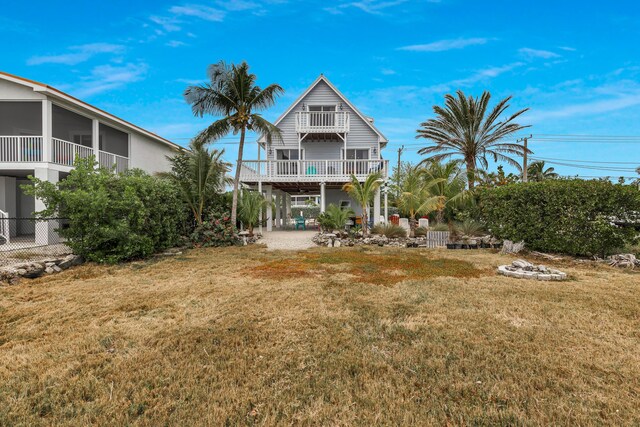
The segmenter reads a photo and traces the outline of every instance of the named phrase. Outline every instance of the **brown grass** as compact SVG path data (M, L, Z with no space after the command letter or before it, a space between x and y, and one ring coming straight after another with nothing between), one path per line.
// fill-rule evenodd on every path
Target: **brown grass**
M640 424L640 275L598 266L562 265L573 279L564 283L521 281L493 275L493 268L511 258L482 251L440 251L396 249L321 249L295 254L248 248L195 250L176 258L111 267L88 265L17 286L0 287L0 425L40 424L53 425L276 425L280 424L329 425L443 425Z

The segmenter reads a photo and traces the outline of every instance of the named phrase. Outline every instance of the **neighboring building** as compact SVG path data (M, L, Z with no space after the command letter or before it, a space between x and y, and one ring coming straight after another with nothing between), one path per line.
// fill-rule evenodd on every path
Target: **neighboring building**
M169 170L169 164L165 156L174 154L180 147L172 142L99 109L47 85L5 73L0 72L0 218L30 218L33 212L45 208L39 200L23 194L20 185L29 183L27 176L31 175L54 183L66 177L72 169L75 158L94 155L101 166L121 171L131 168L139 168L150 173ZM47 225L27 221L11 223L9 227L0 225L0 235L5 238L23 235L34 235L35 227ZM36 233L36 237L46 245L47 233ZM5 237L7 227L10 235Z
M337 89L325 76L321 75L274 123L282 131L283 141L275 141L270 144L263 138L258 140L258 160L242 160L240 179L244 185L264 192L269 200L275 197L275 226L280 227L291 214L291 197L320 194L319 203L322 212L331 203L344 207L351 207L358 216L362 214L361 209L341 188L354 174L361 182L372 172L380 172L386 181L388 174L388 161L382 159L381 151L389 141L373 124L373 119L365 116L348 100ZM373 200L373 214L369 216L377 224L380 220L380 190ZM274 223L270 208L267 212L267 232L272 229Z

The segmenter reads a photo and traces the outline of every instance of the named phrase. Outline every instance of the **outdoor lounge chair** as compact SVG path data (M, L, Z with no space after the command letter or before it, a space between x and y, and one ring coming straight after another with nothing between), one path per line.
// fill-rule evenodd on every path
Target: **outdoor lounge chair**
M300 216L295 218L295 228L296 230L301 229L306 230L306 222L304 217L303 217Z

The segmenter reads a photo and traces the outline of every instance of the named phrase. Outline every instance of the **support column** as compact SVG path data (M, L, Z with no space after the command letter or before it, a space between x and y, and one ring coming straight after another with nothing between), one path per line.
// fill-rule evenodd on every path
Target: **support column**
M99 142L99 121L96 119L92 119L92 143L93 153L95 157L95 161L97 162L97 167L100 167Z
M281 191L277 190L276 189L275 196L275 227L277 228L281 228L282 226L282 217L281 213L282 197Z
M58 233L54 230L58 228L58 221L50 220L45 221L37 221L35 225L35 242L39 245L47 245L57 243L59 243ZM34 173L34 177L56 184L59 180L59 171L47 168L35 168ZM36 212L44 210L45 206L41 199L35 198L35 210Z
M287 193L285 193L285 225L289 225L289 221L292 217L291 204L291 196Z
M324 214L326 207L326 184L327 183L324 182L320 183L320 212Z
M263 215L262 208L260 208L259 219L259 233L262 234L263 232L263 228L262 223ZM258 191L261 196L263 196L262 187L262 183L260 180L258 183Z
M51 153L52 123L52 105L51 101L47 100L42 100L42 133L43 137L42 158L42 162L50 162L52 159Z
M272 185L266 185L265 188L266 195L266 199L269 203L271 205L267 208L266 217L266 231L270 233L273 229L273 211L272 207L273 203L272 190Z
M384 223L386 223L389 221L388 206L388 188L385 188L384 195Z
M379 187L377 188L374 198L373 215L373 223L374 225L380 223L381 205L381 200L380 195L381 197L381 191Z

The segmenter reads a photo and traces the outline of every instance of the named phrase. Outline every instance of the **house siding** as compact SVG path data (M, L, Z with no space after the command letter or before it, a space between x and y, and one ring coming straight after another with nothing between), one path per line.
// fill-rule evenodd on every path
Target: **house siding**
M378 136L368 124L340 98L326 82L320 81L305 97L298 101L288 114L282 119L278 125L283 135L283 141L273 142L272 146L273 150L271 154L267 156L268 160L276 160L276 150L284 148L293 149L298 149L298 135L296 131L296 112L302 111L302 104L308 105L343 105L343 111L348 111L350 118L350 131L347 137L347 148L378 148ZM339 141L322 141L306 140L302 142L301 147L304 151L305 159L310 160L341 159L344 142L338 137ZM378 149L375 156L375 160L379 158Z

